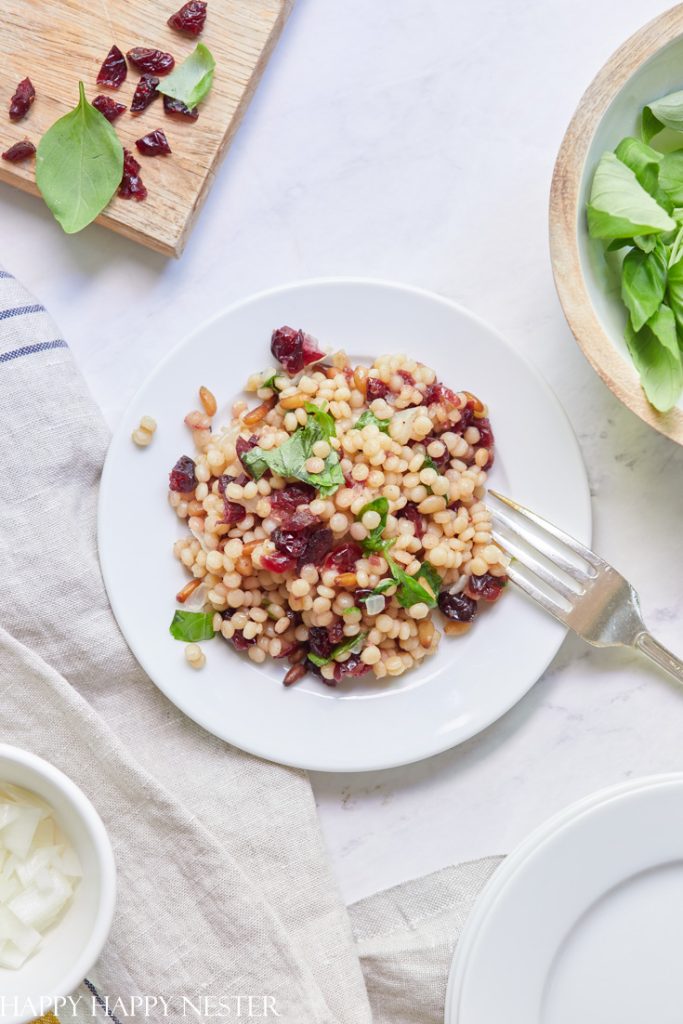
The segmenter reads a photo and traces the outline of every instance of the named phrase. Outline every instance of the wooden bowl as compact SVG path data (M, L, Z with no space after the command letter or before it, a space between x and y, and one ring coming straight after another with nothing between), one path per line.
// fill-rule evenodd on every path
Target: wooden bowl
M641 419L679 444L683 444L683 402L666 414L659 413L647 402L623 338L627 314L619 296L618 279L609 269L602 244L588 237L585 208L595 167L604 151L613 150L625 135L639 135L639 115L644 103L683 87L683 4L679 4L640 29L617 50L598 74L581 99L565 135L555 164L550 199L550 250L556 287L568 324L588 360L614 394Z

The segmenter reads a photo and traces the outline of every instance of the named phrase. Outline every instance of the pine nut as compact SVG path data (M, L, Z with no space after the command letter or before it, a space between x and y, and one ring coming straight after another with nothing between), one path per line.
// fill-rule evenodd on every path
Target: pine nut
M190 595L201 585L201 580L195 578L187 583L176 595L176 601L181 604L185 602Z
M216 400L212 392L202 385L199 390L199 397L203 408L207 416L212 417L214 416L217 410L217 405Z
M290 686L297 682L307 673L307 668L301 663L292 665L292 666L284 677L283 682L284 686Z
M291 410L299 408L302 408L307 400L307 396L297 392L297 393L280 400L280 408L287 410Z
M242 421L245 426L252 427L261 422L274 407L277 398L274 396L265 401L242 417Z

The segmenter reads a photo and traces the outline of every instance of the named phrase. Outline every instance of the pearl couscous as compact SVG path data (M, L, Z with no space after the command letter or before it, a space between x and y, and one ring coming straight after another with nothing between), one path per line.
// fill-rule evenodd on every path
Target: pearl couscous
M192 578L178 593L180 627L173 635L190 642L218 634L258 664L270 658L287 660L286 686L312 671L329 685L370 672L379 678L399 676L436 650L441 635L432 618L434 608L444 614L446 635L464 633L471 625L480 603L497 600L506 581L507 556L492 540L490 515L484 503L486 475L494 460L494 438L485 405L468 391L455 392L440 382L432 369L403 355L380 356L371 366L352 366L344 352L326 358L312 337L288 327L274 331L270 350L281 364L250 376L245 391L259 402L235 401L229 424L215 429L211 423L217 407L212 394L202 387L200 408L185 417L196 450L193 457L181 456L170 474L169 500L189 532L174 545L174 553ZM203 664L193 651L193 664Z

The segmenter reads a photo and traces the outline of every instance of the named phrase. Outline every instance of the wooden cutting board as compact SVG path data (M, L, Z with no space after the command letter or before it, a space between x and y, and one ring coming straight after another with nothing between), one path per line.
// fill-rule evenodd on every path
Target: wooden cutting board
M139 157L142 178L150 194L142 203L115 197L98 222L165 255L180 256L191 225L210 187L219 164L252 95L293 4L293 0L208 0L208 19L200 39L212 52L216 61L214 85L195 122L181 122L166 115L160 98L137 118L126 112L114 124L123 144L137 154L133 141L153 129L164 129L173 153L166 157ZM24 137L37 145L46 128L77 104L79 78L84 82L88 99L102 92L129 106L140 74L130 67L126 81L118 91L98 88L95 80L103 59L114 43L125 53L134 46L147 46L171 52L179 65L195 47L197 40L176 33L165 24L168 17L181 6L182 0L0 0L0 153ZM26 119L16 125L8 120L9 101L19 81L28 75L38 95ZM37 195L33 161L15 165L0 160L0 180Z

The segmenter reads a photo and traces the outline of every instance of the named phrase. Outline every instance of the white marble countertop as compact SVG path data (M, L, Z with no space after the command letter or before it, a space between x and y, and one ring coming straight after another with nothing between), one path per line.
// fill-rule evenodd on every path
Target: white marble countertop
M169 262L95 226L75 237L64 237L39 202L0 185L0 259L37 294L57 319L110 423L115 426L129 397L160 357L198 322L249 293L299 278L330 275L372 276L418 285L454 298L492 323L538 366L563 402L580 440L593 489L596 548L628 574L640 592L646 618L662 642L683 651L683 566L680 559L682 449L650 430L617 402L588 367L565 323L553 287L547 244L547 199L554 156L579 96L606 58L633 30L669 6L659 0L622 0L617 9L611 0L480 0L475 4L454 0L296 0L295 10L180 262ZM413 767L359 776L313 778L325 834L344 895L349 900L459 860L509 851L533 826L580 795L631 776L683 768L683 694L640 659L625 653L592 651L570 637L542 681L505 719L462 747Z

